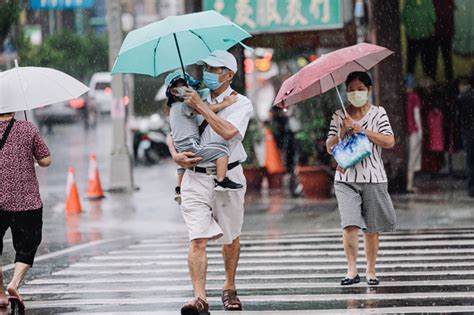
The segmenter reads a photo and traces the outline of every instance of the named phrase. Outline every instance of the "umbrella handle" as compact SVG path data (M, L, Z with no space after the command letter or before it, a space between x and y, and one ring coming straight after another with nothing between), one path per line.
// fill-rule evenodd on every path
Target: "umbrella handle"
M346 117L350 117L349 116L345 108L344 103L341 96L332 73L330 75L337 93L339 99L341 104L341 106Z

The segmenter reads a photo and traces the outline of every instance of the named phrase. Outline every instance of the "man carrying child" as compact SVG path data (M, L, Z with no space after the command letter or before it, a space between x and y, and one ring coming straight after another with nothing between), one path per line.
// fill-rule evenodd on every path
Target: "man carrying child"
M188 261L195 297L193 302L184 305L181 314L208 314L209 308L207 303L205 287L207 268L206 246L209 240L218 238L223 244L222 251L226 275L222 295L222 302L226 310L242 310L242 305L237 295L235 284L235 277L240 251L240 238L244 215L244 199L246 187L246 183L241 164L247 157L242 143L253 109L251 101L243 95L238 94L235 102L216 113L208 106L224 102L224 98L235 93L230 86L232 80L237 70L237 63L235 57L226 51L217 50L213 52L201 62L204 66L203 82L211 91L204 101L194 89L186 88L184 98L185 102L191 107L205 120L208 125L201 134L200 146L225 140L228 144L229 154L227 172L227 177L232 181L243 185L242 189L234 191L223 191L215 190L215 180L216 168L215 163L209 162L203 163L202 158L191 152L177 152L174 145L170 143L170 148L174 161L185 169L181 186L182 202L181 208L188 231L190 242Z

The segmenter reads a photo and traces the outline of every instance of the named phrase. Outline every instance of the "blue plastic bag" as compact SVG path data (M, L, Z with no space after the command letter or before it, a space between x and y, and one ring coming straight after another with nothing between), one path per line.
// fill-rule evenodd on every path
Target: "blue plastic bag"
M337 162L340 168L345 170L355 165L367 157L371 155L371 144L368 138L365 133L361 131L340 142L333 147L332 152L333 156Z

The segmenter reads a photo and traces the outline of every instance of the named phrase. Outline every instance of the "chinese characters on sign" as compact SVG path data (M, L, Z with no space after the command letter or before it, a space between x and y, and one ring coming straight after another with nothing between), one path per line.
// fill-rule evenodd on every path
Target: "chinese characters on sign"
M334 29L343 27L341 3L341 0L203 0L203 6L204 10L215 10L225 16L251 33L276 32L307 30Z

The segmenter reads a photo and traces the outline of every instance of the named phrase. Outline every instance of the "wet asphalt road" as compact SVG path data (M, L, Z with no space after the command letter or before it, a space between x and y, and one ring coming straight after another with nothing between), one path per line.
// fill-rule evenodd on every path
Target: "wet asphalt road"
M474 312L474 228L474 203L461 192L453 192L424 198L394 196L401 231L382 237L378 273L382 283L378 288L370 288L364 283L363 256L359 259L362 283L351 287L342 287L338 284L345 271L337 208L334 199L321 202L287 198L278 194L248 195L246 221L244 228L242 255L238 273L238 289L246 310L244 314L262 313L275 314L321 314L366 310L374 312ZM137 166L134 171L136 185L141 189L130 195L110 194L102 201L89 202L85 197L89 152L96 152L104 188L108 185L108 157L110 150L110 123L102 122L98 129L85 132L80 124L55 128L55 133L45 137L53 153L54 163L50 169L37 169L44 203L44 237L35 263L22 290L30 314L80 313L177 314L180 305L192 297L186 262L186 233L179 209L173 200L175 166L170 160L153 167ZM214 315L223 311L219 296L224 277L218 244L212 243L209 249L209 299ZM84 211L79 215L68 216L64 212L66 178L68 166L74 166ZM10 235L4 239L5 249L1 261L7 280L11 274L13 255Z

